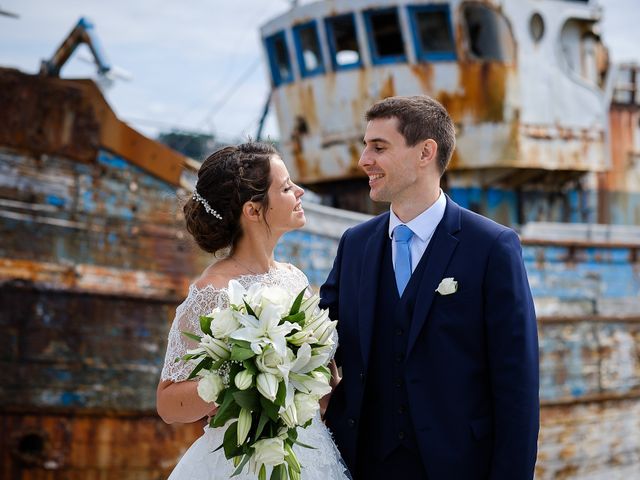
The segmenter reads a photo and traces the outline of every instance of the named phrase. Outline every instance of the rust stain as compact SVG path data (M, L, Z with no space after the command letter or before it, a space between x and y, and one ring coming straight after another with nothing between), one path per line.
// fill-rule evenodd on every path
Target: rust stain
M420 84L422 92L428 95L433 95L433 86L434 64L430 63L409 64L410 71L411 71Z
M1 478L43 479L60 480L71 478L99 478L110 479L130 478L134 471L137 478L166 478L169 474L188 445L202 434L202 424L197 422L189 425L167 425L152 414L115 415L107 413L83 414L79 412L59 413L42 411L36 413L4 412L0 417L0 424L12 435L4 435L0 438Z
M299 102L298 111L300 115L304 115L304 118L307 123L308 131L311 132L315 132L319 129L319 124L313 87L313 86L310 82L306 84L302 83L298 86Z
M358 164L361 154L360 149L353 143L349 143L349 154L350 162L347 170L351 173L356 173L361 175L362 171Z
M180 177L186 163L186 157L142 135L117 118L94 82L90 80L71 80L30 75L12 69L0 68L0 109L3 113L0 125L0 144L35 154L47 154L64 156L85 163L94 163L99 149L103 148L112 151L159 178L175 186L180 185Z
M396 94L394 83L394 78L392 74L389 74L383 83L380 89L379 98L382 99L395 96Z

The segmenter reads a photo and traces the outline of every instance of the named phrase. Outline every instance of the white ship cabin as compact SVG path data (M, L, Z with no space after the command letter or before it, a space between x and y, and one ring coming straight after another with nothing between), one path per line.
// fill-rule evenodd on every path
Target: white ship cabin
M603 11L594 0L482 0L478 1L344 0L315 2L299 5L264 25L261 30L273 88L272 102L279 123L284 154L295 179L308 186L333 188L345 181L363 178L357 166L365 127L363 113L375 100L394 95L427 94L443 102L457 124L458 144L446 181L452 186L499 184L511 189L534 183L563 182L609 167L605 139L607 118L604 83L608 55L600 40L597 27Z

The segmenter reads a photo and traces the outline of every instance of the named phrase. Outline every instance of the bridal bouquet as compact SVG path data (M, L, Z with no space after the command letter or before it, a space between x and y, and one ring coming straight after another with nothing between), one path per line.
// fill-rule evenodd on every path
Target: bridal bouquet
M217 309L199 319L203 337L187 332L182 333L198 343L198 347L187 352L181 359L195 365L188 379L199 377L197 390L200 397L207 402L214 402L220 407L210 422L211 427L226 427L222 445L226 458L232 460L236 469L232 476L239 474L247 464L260 480L266 479L268 467L272 468L271 479L300 479L301 467L292 448L297 443L303 447L314 448L298 442L298 428L308 426L318 411L320 398L330 392L329 382L331 375L328 365L334 344L333 335L337 322L328 319L328 311L318 308L319 298L316 294L303 301L304 290L295 296L276 286L253 285L247 290L234 280L229 283L229 308Z

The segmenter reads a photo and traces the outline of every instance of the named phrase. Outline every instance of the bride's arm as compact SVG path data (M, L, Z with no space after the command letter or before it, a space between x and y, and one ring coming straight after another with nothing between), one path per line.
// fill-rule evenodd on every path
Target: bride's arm
M217 408L214 403L208 403L201 399L197 391L198 380L186 380L194 367L194 363L178 360L190 349L197 348L197 343L184 336L181 332L190 332L201 336L199 315L210 311L221 302L220 297L216 294L216 290L190 289L188 297L178 308L168 336L167 351L156 394L156 405L158 414L167 423L191 423L216 413Z
M185 381L175 382L168 380L163 380L158 384L156 400L158 413L163 420L168 424L177 423L191 423L201 419L206 416L210 416L215 414L217 407L214 403L208 403L201 399L197 392L197 381Z

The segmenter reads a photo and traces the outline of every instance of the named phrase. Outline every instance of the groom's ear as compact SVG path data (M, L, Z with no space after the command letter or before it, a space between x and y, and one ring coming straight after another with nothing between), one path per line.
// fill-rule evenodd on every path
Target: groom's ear
M428 139L424 141L420 161L420 166L426 166L430 164L435 163L437 156L438 146L436 142L432 139Z

